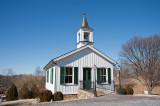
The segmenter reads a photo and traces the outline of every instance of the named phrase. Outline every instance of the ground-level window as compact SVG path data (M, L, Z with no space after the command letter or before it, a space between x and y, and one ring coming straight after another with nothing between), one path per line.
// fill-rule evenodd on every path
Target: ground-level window
M65 83L73 83L73 72L72 67L66 67L65 70Z
M107 75L106 74L106 69L104 68L100 68L101 78L101 82L103 83L107 82L106 79Z

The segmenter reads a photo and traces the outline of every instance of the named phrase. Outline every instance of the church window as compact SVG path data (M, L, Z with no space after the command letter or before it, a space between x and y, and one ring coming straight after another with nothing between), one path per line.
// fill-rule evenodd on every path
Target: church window
M101 82L104 83L106 82L106 69L104 68L100 68L101 76Z
M65 83L72 83L73 81L73 72L72 67L66 67L65 74Z

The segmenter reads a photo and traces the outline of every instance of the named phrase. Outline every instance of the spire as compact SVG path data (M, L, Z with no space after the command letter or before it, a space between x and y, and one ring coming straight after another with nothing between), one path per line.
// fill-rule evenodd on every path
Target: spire
M88 24L85 14L85 12L83 18L81 25L81 28L89 28Z

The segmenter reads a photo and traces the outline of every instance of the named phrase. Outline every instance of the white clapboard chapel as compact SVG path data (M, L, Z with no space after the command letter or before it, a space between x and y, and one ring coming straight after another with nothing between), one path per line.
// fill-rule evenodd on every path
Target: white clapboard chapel
M95 77L96 79L96 87L100 89L112 91L114 91L114 85L113 70L113 66L117 64L116 62L95 48L93 46L93 29L89 27L85 14L84 14L82 22L80 27L78 31L77 32L77 48L74 50L64 54L51 60L44 68L44 69L46 73L46 86L45 84L46 89L53 91L51 92L53 93L57 91L61 91L64 95L73 94L77 94L77 89L86 90L93 89L94 87Z

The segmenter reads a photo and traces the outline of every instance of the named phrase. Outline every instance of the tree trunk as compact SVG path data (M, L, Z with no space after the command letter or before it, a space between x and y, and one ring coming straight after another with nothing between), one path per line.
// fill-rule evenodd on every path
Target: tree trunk
M152 95L152 91L153 87L147 87L148 93L148 95Z

